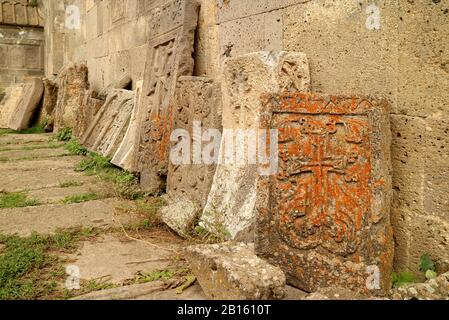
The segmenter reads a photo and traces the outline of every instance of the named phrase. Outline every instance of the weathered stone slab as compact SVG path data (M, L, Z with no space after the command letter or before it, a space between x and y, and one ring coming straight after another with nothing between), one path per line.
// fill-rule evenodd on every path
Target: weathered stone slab
M74 136L78 138L78 139L84 136L85 133L94 120L96 115L99 111L105 102L105 101L96 97L96 92L90 89L86 91L84 96L83 101L80 107L76 116L76 125L73 131Z
M82 138L81 142L85 147L106 157L112 157L116 152L125 135L131 116L133 105L134 93L133 91L118 89L114 89L108 96L106 101L97 114Z
M129 74L125 73L125 74L120 77L121 78L116 79L103 89L99 92L98 97L100 99L106 99L107 95L114 89L124 89L128 87L132 81L132 80ZM123 1L118 1L121 2Z
M253 244L234 243L230 242L222 244L204 245L193 246L186 249L186 257L190 265L193 272L205 293L210 299L219 300L275 300L282 299L285 295L285 287L286 281L285 276L281 269L270 264L256 256Z
M39 119L39 123L46 123L48 128L53 130L54 122L54 111L56 107L58 94L58 87L57 83L47 78L43 79L44 90L42 106L40 112ZM48 131L54 131L50 130Z
M256 250L257 254L283 269L290 283L306 291L314 291L319 288L337 286L374 295L384 293L389 289L393 258L393 236L390 222L391 176L390 142L391 136L387 102L361 97L339 97L294 93L277 95L268 95L261 125L265 128L277 129L279 134L278 154L279 168L277 174L259 177L257 195L257 233Z
M198 18L199 4L193 0L174 0L153 8L151 12L150 40L144 76L144 83L142 105L140 119L141 119L140 140L136 163L138 163L141 176L141 186L149 192L158 192L163 190L168 172L168 153L172 122L172 114L170 106L170 100L173 96L177 79L184 75L193 75L194 62L192 56L194 48L194 37Z
M83 101L86 92L89 88L88 77L88 69L86 65L82 64L72 64L64 67L59 76L58 83L58 88L59 86L57 104L55 110L55 121L54 128L56 132L64 128L75 128L78 111Z
M304 53L292 52L281 52L275 53L259 52L225 60L223 70L223 127L224 131L221 147L220 163L216 171L208 200L202 215L200 225L212 233L220 233L231 239L242 241L254 241L254 232L256 215L255 208L258 176L263 159L258 154L256 161L249 161L248 151L253 144L257 144L260 124L260 117L262 110L261 95L268 93L297 91L302 92L309 90L310 78L307 58ZM245 155L237 154L238 147L247 151ZM237 140L237 133L246 133L242 140ZM230 160L225 159L230 154Z
M19 131L28 128L31 122L33 116L38 109L43 93L44 89L42 79L38 78L30 78L25 84L22 95L15 108L9 120L8 128Z
M44 27L44 20L40 13L37 5L34 5L25 1L0 1L0 24L12 25L25 26L29 26Z
M205 206L216 168L216 163L210 163L209 158L214 158L213 151L203 155L203 150L214 144L219 147L221 136L222 121L221 116L221 87L210 78L200 77L180 77L178 81L173 104L174 111L173 116L173 128L179 134L172 137L171 150L178 150L178 147L183 147L183 151L187 153L187 162L180 161L183 157L177 152L173 152L169 166L167 190L169 197L169 205L162 210L162 218L166 224L181 235L186 236L192 233L194 225L198 222L200 214ZM186 205L178 205L181 200ZM215 154L218 158L218 147ZM182 142L177 140L182 137ZM215 136L208 136L215 133Z
M124 138L120 145L111 162L115 165L131 172L137 172L137 164L135 163L136 157L136 150L138 149L139 137L139 116L141 113L139 108L144 107L140 102L142 95L143 81L139 81L136 83L136 87L134 99L133 108L129 125Z
M0 128L8 128L9 122L12 115L23 94L24 89L24 85L20 84L18 85L10 86L5 89L5 94L4 98L0 102Z

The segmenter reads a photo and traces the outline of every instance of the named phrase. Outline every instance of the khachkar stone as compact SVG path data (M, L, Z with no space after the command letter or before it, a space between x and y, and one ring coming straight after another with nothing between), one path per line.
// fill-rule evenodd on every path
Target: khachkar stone
M256 216L255 207L257 188L257 180L261 170L261 166L266 164L263 158L258 153L256 161L251 162L247 151L246 158L242 160L235 152L238 148L248 150L259 140L260 116L262 109L261 96L268 93L289 92L308 92L310 81L308 62L305 54L296 52L259 52L228 59L224 62L222 83L223 101L223 136L220 151L219 164L216 171L210 193L200 221L200 226L219 236L241 241L254 241L254 232ZM246 136L236 136L244 132Z
M141 113L139 108L143 106L140 102L142 96L143 80L136 82L135 96L134 97L133 108L129 125L123 140L120 145L117 151L113 157L111 161L113 164L128 171L133 172L137 172L137 164L135 163L136 157L136 151L138 146L139 140L139 116Z
M108 96L105 103L100 109L81 140L81 144L91 151L98 153L111 159L117 150L124 137L129 124L133 107L134 93L133 91L118 89L114 89Z
M23 94L24 89L25 85L23 84L18 84L5 88L5 94L4 98L0 102L0 128L8 128L10 119Z
M283 269L290 283L306 291L314 291L319 288L337 286L372 294L383 294L389 289L393 258L393 237L390 222L391 176L390 142L391 136L387 103L368 98L354 97L331 97L294 93L267 96L266 107L261 123L264 128L277 129L279 134L278 161L278 173L270 176L261 176L258 182L257 216L257 235L256 248L257 254Z
M181 76L192 76L194 65L193 57L195 32L197 25L199 5L195 0L174 0L151 9L150 41L144 76L144 82L143 95L140 119L141 123L139 143L136 162L139 166L138 171L140 172L142 188L150 192L159 192L163 190L168 172L169 143L172 126L172 114L170 106L170 100L173 96L177 79Z
M47 78L43 79L44 90L42 106L39 117L39 123L46 123L47 125L52 127L54 122L54 111L57 103L58 91L58 85L53 81Z
M32 121L33 117L37 111L42 98L44 88L43 84L42 79L38 78L30 78L25 84L22 95L17 104L9 120L8 128L19 131L28 128Z
M169 198L169 205L162 209L162 219L172 229L182 236L188 236L192 234L206 203L216 168L216 164L212 160L218 156L218 148L214 147L220 145L222 120L221 115L221 87L210 78L200 77L179 77L173 103L173 127L179 135L172 137L171 149L173 151L169 165L167 191Z
M82 104L80 106L76 116L76 125L73 129L73 135L78 139L82 138L87 130L94 120L96 115L103 105L104 105L105 101L101 99L98 99L95 90L90 89L85 92Z
M67 66L63 69L58 77L58 88L59 86L57 104L55 110L54 130L57 132L64 128L75 128L76 124L76 118L80 107L83 102L85 92L89 89L88 76L88 69L86 65L82 64L72 64Z

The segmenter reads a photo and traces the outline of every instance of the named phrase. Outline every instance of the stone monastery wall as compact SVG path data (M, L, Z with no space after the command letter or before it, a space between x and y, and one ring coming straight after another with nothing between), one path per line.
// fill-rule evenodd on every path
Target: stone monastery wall
M0 0L0 90L16 83L22 83L27 76L43 76L44 72L44 42L43 19L43 14L38 6L32 6L28 0Z

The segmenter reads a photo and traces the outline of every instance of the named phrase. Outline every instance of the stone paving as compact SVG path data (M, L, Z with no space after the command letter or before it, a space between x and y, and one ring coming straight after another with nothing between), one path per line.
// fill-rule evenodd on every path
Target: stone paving
M27 236L34 232L42 234L52 234L58 230L76 227L96 227L103 230L95 240L84 242L76 253L65 256L66 264L78 266L82 280L90 280L107 279L108 283L118 285L129 283L138 272L149 273L170 268L174 257L180 252L182 240L168 233L167 238L152 237L144 242L134 241L124 236L117 221L124 225L137 222L138 218L128 213L124 214L121 208L133 206L132 202L114 198L113 187L100 179L74 170L75 166L81 161L83 157L69 155L62 143L52 141L53 136L46 134L23 135L19 134L0 135L0 192L24 192L28 198L37 200L38 205L21 208L12 208L0 209L0 234ZM165 286L150 290L138 285L131 294L123 298L144 299L180 299L205 298L197 284L180 295L174 290L166 290ZM66 197L93 193L97 195L97 199L80 203L64 204L62 200ZM114 298L113 291L110 296L106 291L98 298L103 299Z

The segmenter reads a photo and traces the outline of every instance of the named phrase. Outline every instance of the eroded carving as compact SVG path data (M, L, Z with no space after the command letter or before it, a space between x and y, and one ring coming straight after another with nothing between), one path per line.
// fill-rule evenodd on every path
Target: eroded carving
M169 103L173 96L177 79L182 75L192 75L194 63L192 58L194 38L194 34L197 24L199 6L196 1L188 0L174 0L155 8L151 11L154 16L150 43L144 77L144 94L141 102L143 106L140 110L141 114L140 141L135 162L139 164L138 170L141 174L141 186L149 191L158 192L164 188L166 177L168 173L168 159L169 137L171 133L173 117Z
M323 97L298 93L267 97L267 108L262 118L264 127L279 129L279 173L270 177L261 177L259 181L257 206L258 214L258 253L284 268L292 283L305 290L312 291L320 287L334 285L375 293L385 292L389 288L393 253L393 246L389 212L391 190L388 111L385 103L371 99L355 97ZM380 279L379 287L374 289L366 286L369 275L367 271L368 266L378 268Z
M133 105L134 92L132 91L119 89L114 89L108 96L105 103L98 112L94 120L91 124L81 140L81 143L90 150L98 153L106 157L113 157L124 137L130 121Z

